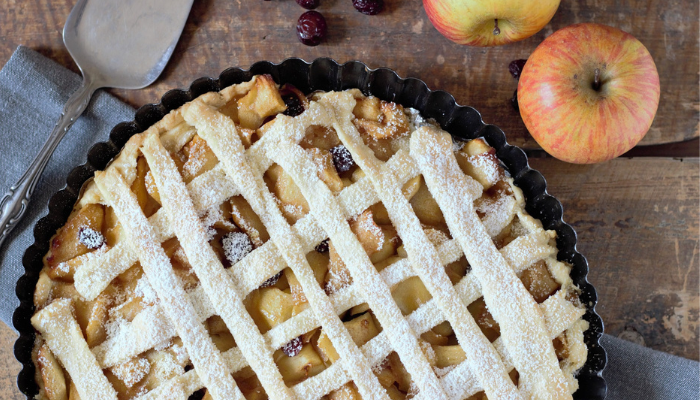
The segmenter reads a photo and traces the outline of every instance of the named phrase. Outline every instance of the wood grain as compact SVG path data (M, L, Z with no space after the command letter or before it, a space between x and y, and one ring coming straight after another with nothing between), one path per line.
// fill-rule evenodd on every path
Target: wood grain
M574 23L593 21L621 28L639 38L649 49L657 64L662 88L660 107L654 124L642 143L646 145L681 141L700 136L699 118L700 113L698 37L700 12L697 2L692 0L597 0L563 1L551 23L535 36L515 44L487 49L459 46L442 37L428 20L420 0L386 0L386 10L377 16L366 16L355 11L349 0L322 0L319 10L328 20L329 36L326 42L317 47L307 47L298 42L294 28L298 17L304 10L291 0L197 0L173 57L160 80L150 88L139 91L112 90L116 95L134 106L156 101L169 89L186 86L195 78L206 75L215 76L229 66L247 67L259 60L278 62L289 57L299 57L310 60L327 55L341 62L358 59L373 67L383 66L395 69L400 75L421 78L432 88L445 90L454 95L459 103L472 105L481 112L485 121L499 125L507 134L510 142L528 148L538 147L527 132L518 114L508 103L518 83L509 76L507 65L514 59L526 58L544 38L556 30ZM61 41L61 30L74 1L26 0L0 0L0 63L5 64L18 44L24 44L77 71Z
M578 249L588 259L590 268L589 280L596 287L600 298L597 309L605 324L606 333L638 342L652 348L696 360L699 358L699 326L698 315L700 306L699 287L699 209L700 199L698 191L699 169L698 158L679 160L662 158L620 159L593 166L572 165L551 159L531 159L530 166L541 171L548 181L549 192L563 203L565 221L572 225L578 234Z
M7 400L22 400L27 399L21 393L17 387L16 382L16 378L21 368L21 364L15 358L13 352L14 343L18 336L11 328L0 322L0 398Z

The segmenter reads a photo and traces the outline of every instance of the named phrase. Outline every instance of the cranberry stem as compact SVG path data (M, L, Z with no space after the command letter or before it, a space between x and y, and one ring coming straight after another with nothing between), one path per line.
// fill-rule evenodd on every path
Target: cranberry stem
M498 19L495 19L495 26L493 31L493 35L498 36L501 32L501 31L498 25Z
M595 91L597 91L599 90L601 86L600 77L600 69L598 68L596 68L594 72L594 80L592 86Z

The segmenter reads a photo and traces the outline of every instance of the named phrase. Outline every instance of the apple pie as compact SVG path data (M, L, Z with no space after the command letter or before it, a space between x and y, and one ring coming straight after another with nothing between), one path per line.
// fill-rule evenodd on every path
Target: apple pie
M89 180L66 223L53 237L34 294L35 313L31 321L37 332L33 354L40 400L118 399L568 399L579 388L575 374L586 361L584 308L570 276L571 265L557 260L556 234L525 212L523 195L485 140L458 141L415 110L352 90L304 94L291 85L278 85L268 74L200 97L171 112L147 130L132 137L108 167Z

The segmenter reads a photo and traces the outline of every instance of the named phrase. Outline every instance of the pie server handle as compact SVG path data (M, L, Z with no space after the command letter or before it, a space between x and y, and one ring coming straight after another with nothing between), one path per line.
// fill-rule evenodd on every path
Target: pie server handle
M0 248L13 229L25 214L31 197L38 181L56 147L72 125L84 111L97 87L89 78L85 77L79 89L69 98L57 123L38 154L34 159L28 169L15 185L11 186L0 202Z

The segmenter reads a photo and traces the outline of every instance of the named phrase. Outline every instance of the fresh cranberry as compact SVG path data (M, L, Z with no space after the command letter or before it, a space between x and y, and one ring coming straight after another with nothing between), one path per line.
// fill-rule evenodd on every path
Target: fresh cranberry
M375 15L382 11L384 7L384 0L353 0L353 5L357 11L367 15Z
M309 46L316 46L326 37L327 31L327 26L325 18L319 13L315 11L307 11L299 17L297 24L297 35L302 43Z
M317 8L320 4L320 0L296 0L297 4L304 8L309 10Z
M525 65L527 60L523 59L513 60L509 65L509 71L511 74L515 79L519 79L520 76Z

